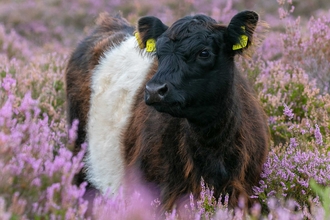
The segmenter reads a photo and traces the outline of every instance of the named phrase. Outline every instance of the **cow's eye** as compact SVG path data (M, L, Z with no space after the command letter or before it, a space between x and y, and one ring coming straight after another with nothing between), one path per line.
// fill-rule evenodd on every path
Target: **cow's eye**
M199 54L198 56L201 58L206 59L204 58L209 58L210 56L210 52L207 50L202 50Z

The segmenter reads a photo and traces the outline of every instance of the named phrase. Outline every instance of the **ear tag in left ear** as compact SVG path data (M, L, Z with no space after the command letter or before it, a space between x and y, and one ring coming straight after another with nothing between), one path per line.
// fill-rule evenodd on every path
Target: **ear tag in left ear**
M248 36L246 35L241 35L239 41L240 39L240 43L233 45L232 49L235 50L241 49L246 47L248 42ZM243 26L242 25L242 29L245 30L245 27Z
M148 52L152 52L156 51L156 43L155 39L154 39L150 38L152 39L148 39L146 43L146 51Z
M140 48L141 49L143 49L142 41L138 32L134 32L136 33L134 34Z

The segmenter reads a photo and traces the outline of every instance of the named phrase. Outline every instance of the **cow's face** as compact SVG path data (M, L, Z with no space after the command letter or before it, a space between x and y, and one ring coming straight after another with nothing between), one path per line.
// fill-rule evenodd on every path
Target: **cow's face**
M252 39L252 34L259 17L253 12L243 12L235 16L228 27L217 24L212 18L203 15L189 16L181 19L176 22L169 28L165 26L161 26L164 32L157 35L156 50L156 55L158 59L158 67L157 71L151 80L146 84L145 93L145 100L146 104L154 107L157 111L168 113L175 117L183 117L192 120L201 116L207 116L208 111L215 108L216 104L227 94L230 89L232 84L234 64L233 59L234 55L248 47ZM247 45L243 45L238 49L233 49L233 45L240 44L242 34L248 37Z

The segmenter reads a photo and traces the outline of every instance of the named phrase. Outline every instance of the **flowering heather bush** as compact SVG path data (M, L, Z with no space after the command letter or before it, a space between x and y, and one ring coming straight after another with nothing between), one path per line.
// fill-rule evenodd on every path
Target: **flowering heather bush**
M0 82L1 86L0 93L0 142L1 146L0 155L1 178L0 183L0 199L2 206L0 210L0 216L11 216L11 219L24 219L49 217L53 219L60 218L72 219L75 215L82 218L87 208L87 203L81 199L85 191L85 185L77 186L71 184L74 175L83 167L81 162L84 152L79 153L76 157L72 157L71 151L66 147L73 143L75 131L69 131L69 140L67 140L67 128L65 120L60 120L56 114L60 114L53 99L58 94L46 85L53 82L57 78L56 71L52 72L53 76L47 75L47 70L43 71L36 66L45 64L43 60L28 72L20 72L22 66L13 61L5 63L5 67L0 69L1 75ZM37 79L37 74L45 74L44 79ZM21 76L21 74L29 74L30 78ZM33 91L38 99L32 99ZM52 64L52 59L48 59L48 64Z
M0 219L165 219L326 219L330 217L330 98L329 94L330 88L330 18L329 1L325 0L298 2L281 0L270 2L253 0L211 1L170 0L150 1L146 0L130 1L80 0L76 1L4 0L0 2L0 177ZM253 9L261 13L261 17L269 23L270 29L262 43L252 59L238 58L239 64L253 84L261 103L269 117L269 125L272 138L272 145L269 156L265 164L260 185L255 187L253 196L259 202L249 212L245 212L244 200L234 209L228 209L228 196L223 195L222 204L214 199L212 189L202 184L202 191L199 199L191 197L171 212L160 214L160 201L142 188L125 198L122 192L116 197L107 197L96 194L94 200L85 194L86 184L78 186L72 185L73 176L81 169L84 150L74 157L71 152L76 135L77 121L73 124L71 130L67 130L65 99L64 70L70 52L92 27L93 21L98 13L105 10L114 13L120 10L129 21L134 22L141 16L148 14L158 16L167 24L184 15L199 12L207 14L224 23L228 22L232 15L245 8Z
M269 124L272 137L273 145L267 161L264 166L264 170L260 186L255 188L256 197L264 204L267 198L272 197L287 199L294 199L296 208L301 210L319 203L319 198L311 188L309 183L312 178L319 184L325 186L330 186L330 165L329 128L330 98L326 84L329 73L329 62L330 56L327 51L323 53L324 49L322 43L327 45L330 31L330 24L324 16L320 19L311 18L307 24L307 28L311 28L310 24L314 23L312 31L302 34L299 18L293 21L289 18L286 24L286 32L281 34L281 56L272 60L267 59L272 52L266 53L266 59L261 52L255 63L242 63L243 67L248 68L249 76L253 81L260 99L269 118ZM315 62L320 64L317 74L310 64ZM290 13L281 8L280 13L284 17ZM275 54L279 54L278 49L274 49ZM322 31L327 29L327 35Z

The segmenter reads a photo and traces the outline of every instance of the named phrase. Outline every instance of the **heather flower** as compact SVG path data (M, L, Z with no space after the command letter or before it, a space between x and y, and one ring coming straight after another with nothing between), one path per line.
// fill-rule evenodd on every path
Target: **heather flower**
M78 128L79 121L78 120L74 120L72 124L72 127L69 129L68 134L68 138L71 143L74 143L75 139L76 141L77 136L77 132L76 132Z
M297 143L295 138L290 138L290 146L293 147L297 147L298 145L298 143Z
M11 213L6 210L6 204L5 200L1 197L0 198L0 213L1 219L5 220L9 220L11 216Z
M287 116L289 119L290 120L294 117L294 113L292 112L292 108L291 110L285 103L284 106L283 114Z
M14 79L9 75L7 76L3 79L3 80L1 85L4 90L8 92L10 91L10 89L16 86L16 80Z
M318 125L316 124L315 126L314 135L316 139L316 143L319 145L322 145L323 144L322 135L320 131L320 129Z
M4 126L5 124L5 119L7 119L11 118L12 114L13 114L13 110L12 105L14 101L15 97L14 95L9 95L8 98L5 103L0 110L0 126ZM8 123L10 123L9 121Z

